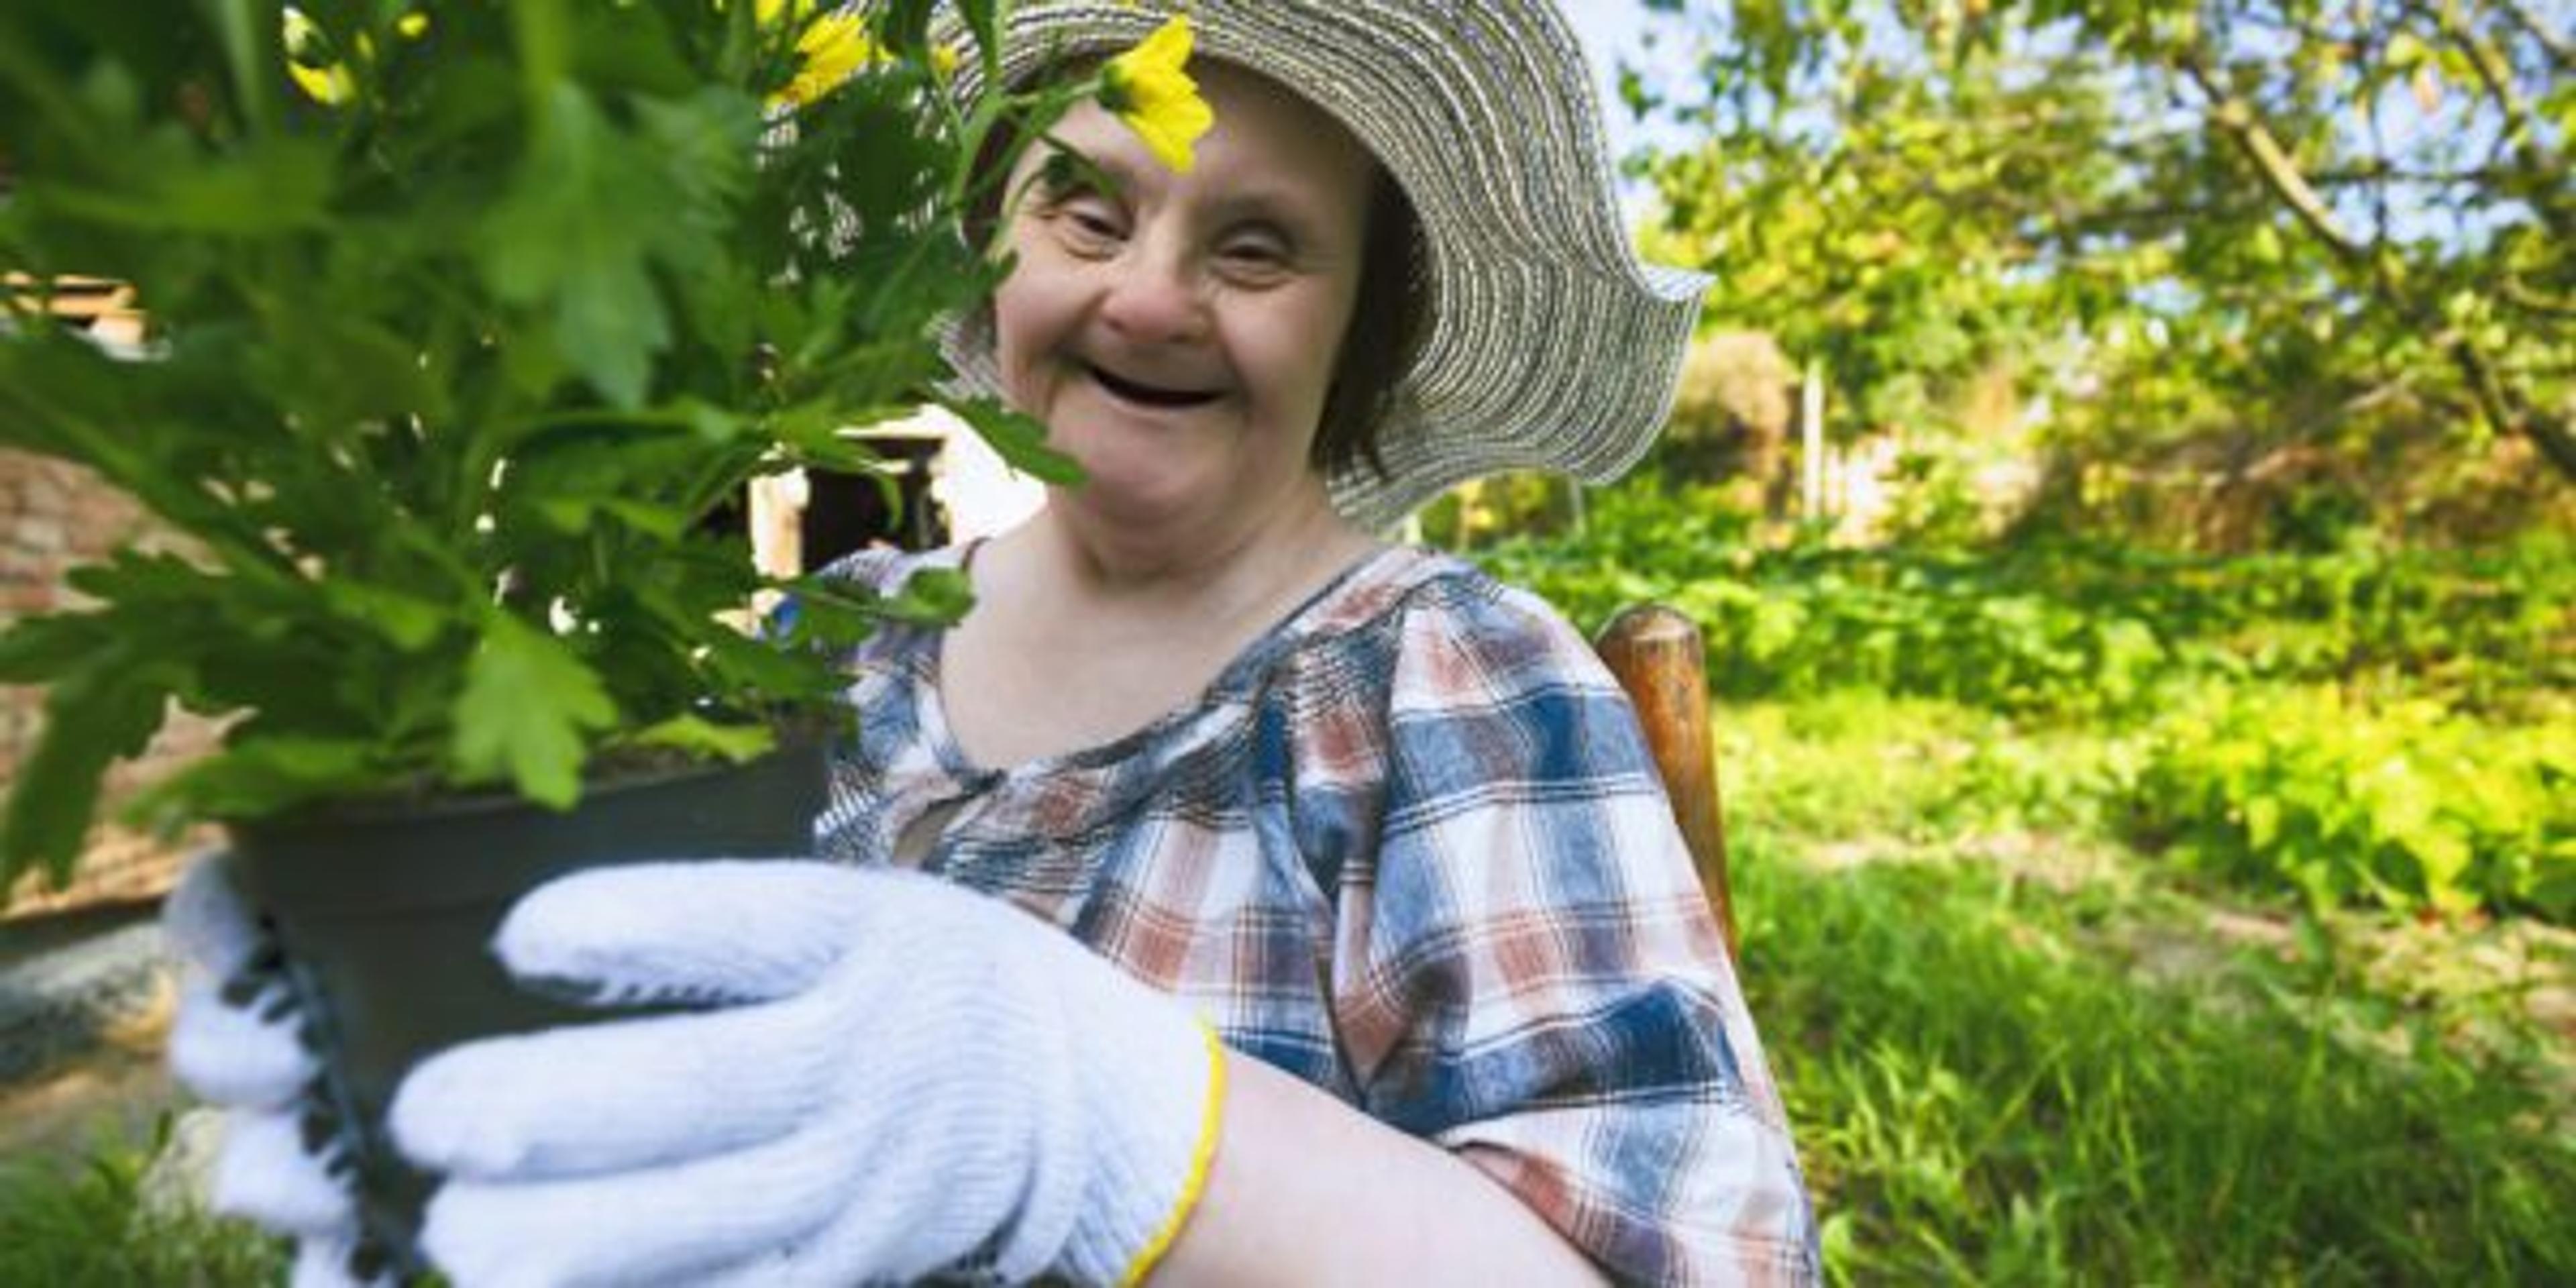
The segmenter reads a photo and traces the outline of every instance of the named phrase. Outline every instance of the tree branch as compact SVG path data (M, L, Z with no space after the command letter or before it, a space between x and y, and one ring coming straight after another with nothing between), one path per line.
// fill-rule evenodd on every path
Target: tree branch
M2499 299L2525 312L2576 320L2576 299L2544 295L2516 278L2506 277L2499 281L2497 295Z
M2494 0L2495 5L2530 37L2550 60L2563 72L2576 72L2576 45L2565 34L2555 31L2536 15L2530 12L2517 0Z
M2501 380L2482 352L2464 337L2450 337L2446 347L2487 419L2502 432L2517 433L2530 438L2565 481L2576 482L2576 429L2564 415L2554 415L2529 405Z
M2352 187L2376 183L2390 183L2434 187L2455 187L2467 185L2496 185L2519 171L2482 166L2458 170L2414 169L2383 160L2374 159L2366 163L2316 171L2308 176L2311 185L2319 189Z
M2237 146L2293 214L2338 256L2356 265L2366 265L2372 247L2343 226L2260 118L2250 102L2220 82L2210 66L2193 51L2178 55L2180 67L2209 100L2211 119Z
M2531 106L2516 89L2511 64L2489 39L2460 22L2455 13L2447 8L2428 14L2440 30L2466 57L2482 86L2504 119L2505 136L2529 173L2540 176L2565 174L2564 164L2545 150L2532 118ZM2568 235L2563 212L2535 202L2557 235Z
M2291 212L2350 269L2370 276L2375 294L2400 317L2420 325L2429 320L2430 312L2422 303L2403 294L2390 279L2379 247L2360 239L2340 223L2248 101L2224 84L2196 50L2179 50L2173 55L2180 68L2209 100L2211 122L2230 137ZM2504 383L2483 351L2465 335L2453 333L2437 339L2465 380L2483 415L2500 431L2528 436L2567 482L2576 482L2576 429L2563 417L2533 407Z

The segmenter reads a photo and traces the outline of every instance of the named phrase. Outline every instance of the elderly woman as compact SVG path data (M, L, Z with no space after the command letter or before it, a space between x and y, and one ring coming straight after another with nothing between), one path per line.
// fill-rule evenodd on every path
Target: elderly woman
M1015 530L959 550L855 557L837 575L890 589L924 566L964 569L978 604L953 630L890 629L848 659L859 729L840 757L817 862L659 864L557 881L514 909L497 947L517 974L611 1003L686 998L725 1006L469 1045L431 1060L406 1080L391 1117L404 1151L449 1178L430 1206L422 1246L459 1283L831 1284L940 1276L1104 1282L1805 1282L1817 1276L1812 1224L1765 1058L1630 711L1578 635L1540 603L1447 556L1381 543L1376 527L1455 480L1505 464L1613 474L1645 447L1667 400L1698 283L1637 265L1618 231L1594 105L1572 35L1547 0L1200 0L1198 80L1215 122L1186 156L1086 106L1034 153L1010 179L1013 271L986 314L958 326L961 365L1043 422L1090 476ZM303 1277L336 1277L354 1226L340 1189L294 1146L289 1111L247 1089L296 1064L250 1015L200 1008L181 1019L181 1072L246 1109L224 1167L224 1201L304 1240ZM1010 14L1011 74L1132 44L1163 20L1152 5L1027 3ZM171 914L192 943L214 938L239 911L201 871Z

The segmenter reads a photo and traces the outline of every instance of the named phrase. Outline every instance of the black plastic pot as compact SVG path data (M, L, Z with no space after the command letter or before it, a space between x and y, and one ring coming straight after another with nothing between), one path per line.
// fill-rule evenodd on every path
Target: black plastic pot
M429 1054L464 1041L604 1018L602 1014L516 989L488 947L500 921L519 895L575 870L657 859L806 856L828 790L825 749L812 740L742 766L717 766L594 787L567 813L502 798L432 802L415 808L328 811L233 826L234 868L247 899L273 920L322 1050L328 1111L308 1121L308 1137L331 1133L353 1151L370 1258L383 1258L406 1275L426 1269L415 1248L423 1204L436 1181L403 1162L386 1135L385 1115L401 1077Z

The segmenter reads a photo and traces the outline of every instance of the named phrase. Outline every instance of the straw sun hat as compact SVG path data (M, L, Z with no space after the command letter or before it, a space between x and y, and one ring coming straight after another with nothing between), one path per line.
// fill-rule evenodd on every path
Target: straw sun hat
M1195 58L1223 60L1269 76L1333 115L1385 166L1416 208L1428 254L1425 336L1417 360L1401 379L1379 442L1386 478L1358 464L1329 479L1336 507L1363 527L1382 528L1454 483L1504 468L1544 468L1606 483L1640 458L1665 417L1706 279L1638 261L1621 226L1596 101L1575 37L1552 0L1196 0L1192 3L1026 0L1009 8L1001 59L1006 79L1023 78L1050 60L1133 46L1176 12L1187 11L1196 35ZM956 355L970 380L994 384L990 353L972 345ZM959 69L972 94L973 59Z

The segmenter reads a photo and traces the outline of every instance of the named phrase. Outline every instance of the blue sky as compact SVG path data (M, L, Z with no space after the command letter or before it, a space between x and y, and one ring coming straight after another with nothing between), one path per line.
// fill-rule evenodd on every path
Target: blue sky
M1623 56L1630 64L1657 70L1678 67L1687 46L1686 23L1678 23L1672 16L1649 13L1641 0L1559 0L1584 44L1604 106L1611 153L1614 161L1653 136L1649 128L1634 121L1616 98L1616 67ZM1644 194L1634 185L1624 194L1633 215ZM1662 44L1650 52L1644 43L1650 28L1663 33Z
M1596 83L1607 96L1615 89L1614 71L1616 55L1624 53L1634 62L1641 57L1642 39L1650 17L1667 26L1670 20L1647 12L1640 0L1559 0L1586 46L1586 52L1594 66ZM1613 120L1615 126L1624 120Z

